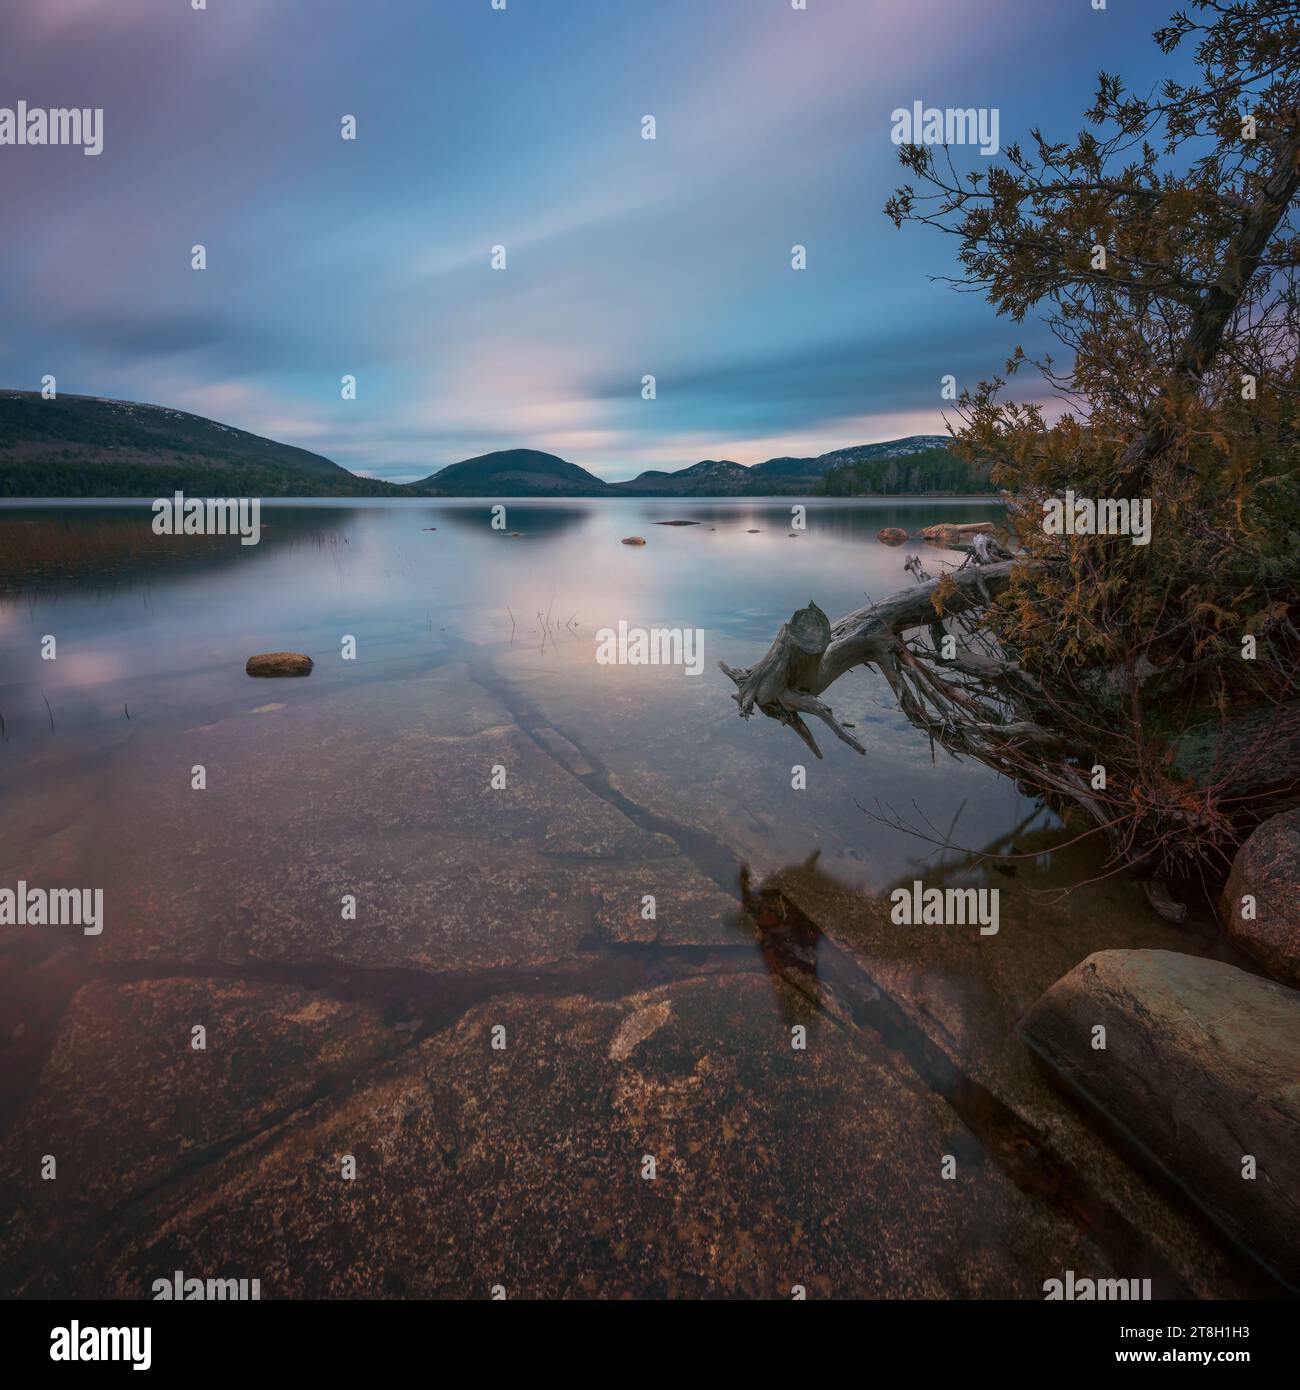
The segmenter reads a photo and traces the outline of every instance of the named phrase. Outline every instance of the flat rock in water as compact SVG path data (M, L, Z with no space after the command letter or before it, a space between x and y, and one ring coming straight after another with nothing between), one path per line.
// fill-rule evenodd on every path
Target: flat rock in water
M292 1114L246 1143L213 1151L187 1187L152 1191L124 1237L50 1270L36 1248L28 1295L144 1297L160 1271L257 1270L265 1297L467 1297L503 1281L511 1298L787 1298L797 1282L813 1297L1037 1297L1048 1274L1068 1267L1110 1274L1109 1261L1073 1223L1043 1208L982 1154L941 1096L901 1081L892 1064L776 978L747 974L683 980L612 1002L583 995L496 997ZM955 1182L938 1177L940 1153L972 1154ZM809 1049L792 1051L788 1028L797 1022L808 1028ZM356 1180L339 1178L342 1154L355 1156ZM490 1044L498 1025L510 1042L504 1053ZM643 1178L645 1156L655 1159L655 1181Z
M893 546L905 544L909 534L901 528L895 527L885 527L878 531L878 540L884 544Z
M647 543L644 538L637 536L622 538L622 544L630 546L643 546Z
M694 520L674 519L672 520L655 522L656 525L678 527L701 525L701 523Z
M314 665L312 658L302 653L281 651L250 656L246 664L246 673L250 676L272 677L283 676L305 676L310 674Z
M1228 934L1236 945L1263 966L1275 979L1300 988L1300 808L1273 817L1254 830L1237 853L1224 895Z
M38 1087L0 1145L0 1176L13 1200L13 1214L0 1231L0 1275L8 1295L54 1296L97 1240L115 1246L103 1233L126 1214L144 1212L157 1195L183 1185L195 1169L314 1102L343 1076L365 1073L401 1046L371 1008L334 1000L328 994L268 983L210 979L172 979L134 982L92 981L78 992L65 1013ZM55 1153L60 1176L76 1174L75 1184L42 1180L32 1154ZM207 1027L204 1049L192 1047L195 1024ZM147 1298L148 1284L139 1283L130 1294Z
M566 770L575 776L581 777L595 774L595 769L577 747L569 740L552 727L538 727L534 732L535 736Z
M1300 1283L1300 993L1221 962L1165 951L1115 950L1094 953L1053 985L1027 1013L1019 1031L1044 1066L1189 1193L1233 1237L1292 1285ZM1095 1046L1096 1028L1105 1028L1105 1048Z
M942 546L950 546L953 542L968 541L976 534L994 534L996 529L994 523L987 521L970 523L941 523L922 528L920 535L928 542Z

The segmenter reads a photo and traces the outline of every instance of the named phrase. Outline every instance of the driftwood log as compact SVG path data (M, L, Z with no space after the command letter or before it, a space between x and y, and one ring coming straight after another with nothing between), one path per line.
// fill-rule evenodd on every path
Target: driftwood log
M751 668L719 665L738 688L733 696L744 719L757 710L793 729L819 759L823 755L802 716L814 715L860 754L866 750L837 722L830 707L818 698L836 679L858 665L873 665L884 675L908 720L953 754L969 756L1060 804L1073 803L1111 840L1116 826L1050 719L1051 702L1034 679L1013 660L1009 660L967 615L993 601L1011 582L1014 568L1030 564L1023 559L980 565L972 555L961 569L893 594L832 623L814 602L796 612L782 627L765 656ZM1171 897L1161 880L1134 864L1150 905L1166 920L1183 921L1187 909ZM918 647L904 636L919 629L928 629L929 647ZM926 574L914 556L905 567L920 581ZM944 656L944 638L952 636L952 655Z
M819 759L823 755L802 717L806 713L824 721L841 740L862 754L865 750L835 719L830 708L817 697L842 675L858 665L873 664L882 671L910 716L909 697L899 674L907 659L899 639L901 633L921 627L933 628L944 617L955 616L990 602L1009 582L1014 561L971 567L899 592L832 622L814 602L796 612L781 628L767 653L751 668L734 668L720 662L720 667L739 687L734 697L742 717L750 718L756 709L793 729ZM967 650L949 664L972 675L1001 676L1018 672L1017 666ZM941 610L936 604L942 583L945 589Z

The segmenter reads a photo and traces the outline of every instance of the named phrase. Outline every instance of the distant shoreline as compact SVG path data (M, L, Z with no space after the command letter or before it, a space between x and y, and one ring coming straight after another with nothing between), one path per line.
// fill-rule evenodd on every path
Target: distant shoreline
M1004 506L1005 498L999 493L961 493L856 494L847 496L829 496L818 494L721 494L710 496L651 493L628 493L617 496L602 495L590 496L553 494L543 495L494 493L471 496L315 494L263 496L259 499L264 506L291 505L299 503L335 503L353 505L361 503L412 504L420 505L465 502L495 503L499 502L536 503L655 501L674 504L770 502L809 502L831 505L857 501L930 502L992 502ZM163 493L146 496L37 496L15 497L0 495L0 508L45 505L150 505ZM225 495L233 496L244 495L229 490ZM209 495L195 491L194 497Z
M782 455L751 465L710 458L674 470L648 469L631 478L610 481L567 459L533 448L506 448L451 463L410 481L396 482L355 472L322 455L177 409L106 398L0 390L0 495L31 500L158 496L270 498L289 497L521 498L587 500L604 498L845 497L961 496L989 486L989 469L954 455L948 436L918 435L867 445L853 445L811 457Z

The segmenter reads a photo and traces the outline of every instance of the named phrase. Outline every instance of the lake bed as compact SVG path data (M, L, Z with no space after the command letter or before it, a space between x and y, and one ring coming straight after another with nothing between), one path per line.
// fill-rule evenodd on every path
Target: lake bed
M1066 1269L1155 1281L1157 1295L1233 1296L1255 1286L1235 1255L1047 1088L1014 1033L1019 1016L1049 984L1091 952L1119 945L1222 953L1211 923L1170 928L1039 807L982 766L952 759L906 721L877 672L854 671L827 698L866 754L818 734L823 760L771 719L740 720L719 663L751 665L794 610L813 600L833 618L913 583L902 562L919 551L932 574L962 557L933 547L880 545L877 530L996 518L990 499L809 500L799 528L789 499L507 502L502 528L487 502L265 503L262 539L151 537L147 502L0 508L0 550L42 552L0 590L0 881L103 889L104 927L94 939L53 927L0 928L3 1179L14 1208L0 1251L6 1293L140 1296L170 1271L260 1279L264 1296L799 1296L1035 1297ZM891 923L888 890L917 880L1000 892L999 930ZM701 669L600 662L600 632L620 626L699 633ZM296 650L314 658L307 679L252 680L247 657ZM60 1159L57 1184L39 1174L48 1153Z

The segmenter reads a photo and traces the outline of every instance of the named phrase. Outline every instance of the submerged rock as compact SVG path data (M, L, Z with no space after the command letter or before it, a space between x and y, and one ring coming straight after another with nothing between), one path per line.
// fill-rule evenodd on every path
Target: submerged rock
M1241 950L1259 962L1274 978L1293 986L1300 986L1300 808L1273 817L1253 831L1237 853L1224 894L1228 934Z
M586 995L494 997L471 1008L459 1020L239 1146L213 1155L184 1190L163 1189L150 1199L130 1233L38 1289L139 1297L160 1270L257 1269L270 1297L487 1297L498 1283L510 1298L732 1298L849 1297L1039 1297L1044 1279L1066 1267L1109 1275L1112 1267L1084 1233L1022 1192L980 1149L942 1098L899 1077L889 1056L822 1018L798 992L763 974L747 973L677 982L610 1002ZM955 1179L942 1177L943 1154L961 1155ZM807 1049L791 1048L791 1025L807 1028ZM355 1157L355 1179L340 1173L344 1155Z
M115 1245L103 1232L185 1181L190 1173L311 1104L396 1051L398 1044L372 1009L315 991L276 984L216 979L171 979L128 983L93 981L80 990L68 1007L36 1092L0 1145L0 1179L15 1202L0 1234L0 1281L8 1297L19 1291L49 1292L96 1247ZM41 1179L41 1156L55 1154L60 1182ZM147 1282L131 1292L146 1297Z
M644 546L648 542L643 538L638 536L624 537L621 543L630 546Z
M251 656L246 663L246 672L249 676L268 677L295 676L305 676L310 674L314 665L313 659L302 653L279 651Z
M105 960L221 961L227 966L282 969L301 961L350 969L430 972L554 968L584 955L587 939L623 939L633 932L673 947L737 943L737 900L680 854L671 839L639 826L612 801L578 780L594 771L584 752L548 723L533 738L513 725L506 709L456 665L423 676L371 682L351 695L344 717L332 701L295 702L293 739L286 738L281 716L232 717L196 736L207 760L226 769L210 807L179 786L100 838L118 866L105 881L105 900L119 905L102 938L82 938L81 951L100 946ZM131 787L153 787L173 751L160 742L130 768ZM657 920L641 920L642 896L656 894ZM356 895L357 920L342 917L340 895ZM171 836L194 847L181 863L168 849ZM492 788L490 769L508 768L506 786ZM297 853L292 846L328 844L328 852ZM306 766L300 748L314 748L316 760Z
M877 535L880 542L887 545L894 546L906 543L909 534L901 528L895 527L885 527L878 531Z
M1224 963L1165 951L1118 950L1095 953L1054 984L1021 1021L1021 1035L1047 1069L1201 1204L1222 1228L1291 1285L1300 1281L1300 994Z

